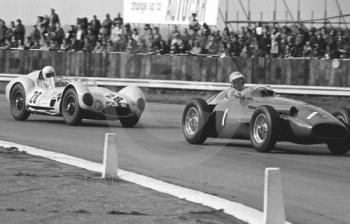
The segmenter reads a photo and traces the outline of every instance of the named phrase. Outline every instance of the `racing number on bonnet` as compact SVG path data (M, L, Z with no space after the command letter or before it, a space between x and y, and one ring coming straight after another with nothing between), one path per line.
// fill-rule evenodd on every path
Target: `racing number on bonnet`
M31 98L29 102L34 104L38 101L37 100L42 93L41 91L35 91L33 96Z
M114 101L119 104L120 102L121 100L122 102L123 98L119 96L118 96L114 98Z
M126 107L125 101L123 97L118 96L114 98L114 100L119 107Z

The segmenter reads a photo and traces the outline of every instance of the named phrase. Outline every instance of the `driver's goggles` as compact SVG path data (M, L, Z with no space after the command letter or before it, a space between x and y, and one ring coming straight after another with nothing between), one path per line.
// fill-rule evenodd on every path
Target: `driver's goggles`
M55 73L51 72L52 73L48 73L44 76L46 76L46 78L50 78L55 76Z

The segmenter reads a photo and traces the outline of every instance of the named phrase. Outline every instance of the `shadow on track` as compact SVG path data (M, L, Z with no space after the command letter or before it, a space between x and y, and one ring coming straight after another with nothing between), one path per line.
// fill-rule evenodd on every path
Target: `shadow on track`
M40 124L44 123L49 124L53 124L64 125L68 127L70 126L66 124L65 124L64 120L56 119L58 120L48 119L30 119L21 122L28 123L36 123ZM75 126L71 126L69 127L111 127L111 124L103 121L96 122L92 122L89 120L83 120L79 125ZM120 122L113 124L112 127L121 127Z
M121 124L120 124L119 120L108 121L104 120L95 120L83 119L82 122L76 127L105 127L118 128L122 128ZM154 125L152 124L143 124L142 121L141 122L137 124L133 127L132 128L128 128L126 129L131 129L135 128L140 129L179 129L179 127L175 126ZM29 118L28 120L24 121L19 121L21 122L36 123L59 124L66 125L63 119L58 119L60 118L54 119L33 119Z
M277 154L290 154L295 155L314 156L323 156L342 157L350 157L350 154L340 155L333 154L324 150L320 151L311 151L310 148L306 148L305 150L298 149L284 148L280 146L278 147L277 147L270 153Z
M325 145L318 151L315 148L315 146L309 145L304 145L295 144L291 145L277 145L271 152L267 153L263 153L264 155L271 154L276 154L274 155L280 154L291 155L320 156L344 157L350 157L350 153L343 155L336 155L329 152ZM210 140L203 144L207 146L211 146L215 147L216 146L221 147L219 146L226 147L235 147L246 148L252 150L252 152L255 152L249 140L248 140L241 142L214 142ZM299 148L303 146L303 149ZM262 154L258 152L257 152L255 153Z

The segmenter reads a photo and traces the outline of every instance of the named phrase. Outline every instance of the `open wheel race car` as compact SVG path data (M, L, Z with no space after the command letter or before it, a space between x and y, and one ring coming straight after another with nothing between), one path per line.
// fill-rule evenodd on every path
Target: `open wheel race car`
M6 87L6 96L10 104L11 115L17 120L26 120L31 113L58 116L63 116L65 122L70 125L76 125L80 123L82 119L93 119L100 120L104 119L119 120L123 127L132 127L137 124L145 108L145 100L143 92L137 86L127 86L118 92L114 92L106 88L98 87L94 81L80 78L66 77L44 77L40 71L35 71L25 76L21 76L11 81Z
M254 149L260 152L268 152L273 149L277 141L286 141L301 144L315 144L326 143L330 151L335 154L344 154L348 152L350 148L350 131L349 127L350 121L350 109L344 108L331 114L321 108L300 101L279 97L270 86L257 85L245 89L240 93L230 97L229 89L221 92L206 101L202 99L193 99L188 102L184 110L182 120L183 133L187 141L192 144L202 144L208 137L215 138L238 139L250 139Z

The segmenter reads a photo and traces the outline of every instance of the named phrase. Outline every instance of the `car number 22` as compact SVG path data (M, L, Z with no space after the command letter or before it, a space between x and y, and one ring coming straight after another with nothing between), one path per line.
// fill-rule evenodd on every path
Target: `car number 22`
M35 91L33 95L30 99L29 103L37 104L36 103L37 101L40 96L41 96L42 92L40 91Z

